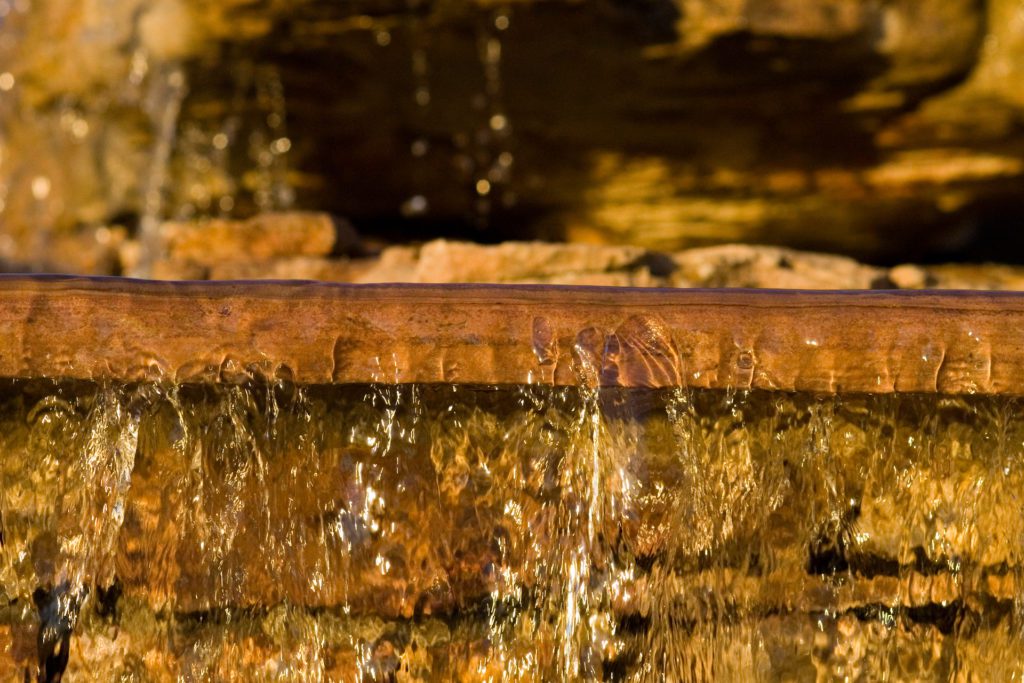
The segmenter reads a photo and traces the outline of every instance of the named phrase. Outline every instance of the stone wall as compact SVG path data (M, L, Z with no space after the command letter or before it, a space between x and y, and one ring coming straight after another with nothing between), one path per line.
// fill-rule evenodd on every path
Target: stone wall
M635 245L667 251L725 242L757 242L841 252L872 261L975 257L1015 261L1024 161L1020 80L1024 62L1024 20L1013 0L771 0L548 1L292 2L94 1L4 2L0 126L0 258L38 268L59 236L103 226L134 233L158 219L246 215L293 206L349 217L363 233L400 241L445 235L487 240L539 237Z

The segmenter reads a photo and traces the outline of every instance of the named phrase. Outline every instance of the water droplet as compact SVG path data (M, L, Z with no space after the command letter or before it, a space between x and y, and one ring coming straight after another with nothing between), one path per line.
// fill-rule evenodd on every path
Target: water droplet
M272 152L276 154L286 154L291 148L291 140L285 137L283 137L275 140L271 145Z
M421 215L429 210L429 205L427 199L422 195L415 195L404 202L401 208L403 215L410 216L414 216Z
M31 191L34 198L38 200L43 200L47 198L51 191L51 182L49 178L45 176L36 176L31 182Z
M489 38L485 44L485 65L495 65L500 62L502 50L500 41L495 38Z
M384 47L388 46L391 42L391 35L388 31L384 30L379 30L376 34L375 38L376 42L379 46Z
M429 142L423 138L417 138L412 144L410 148L411 154L415 157L422 157L426 155L429 150Z
M486 179L480 179L476 182L475 187L477 194L484 196L488 195L491 190L491 183Z
M497 184L502 182L506 179L507 173L506 169L501 166L496 164L488 172L487 177L491 182L493 184Z
M11 72L4 72L0 74L0 90L6 91L10 91L14 87L15 83L15 78Z
M493 114L490 119L490 126L493 131L504 131L507 125L507 118L502 114Z
M74 136L79 139L82 139L86 137L89 131L89 123L83 118L78 118L71 124L71 131Z

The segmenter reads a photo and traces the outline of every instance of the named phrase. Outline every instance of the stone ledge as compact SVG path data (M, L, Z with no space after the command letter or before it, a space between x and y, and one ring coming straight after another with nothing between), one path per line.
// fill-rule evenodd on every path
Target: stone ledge
M532 384L711 388L825 392L1024 393L1024 297L1009 293L839 292L574 288L479 285L333 285L322 283L178 283L50 277L7 277L0 280L0 376L133 381L239 381L256 375L307 384L391 382L395 383Z

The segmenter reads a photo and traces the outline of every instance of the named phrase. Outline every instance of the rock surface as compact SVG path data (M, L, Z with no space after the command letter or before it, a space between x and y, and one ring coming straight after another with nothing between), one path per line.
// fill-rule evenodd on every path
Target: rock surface
M111 3L36 0L25 13L19 3L2 19L1 64L0 257L12 263L41 263L40 241L87 226L120 225L133 231L157 218L236 217L293 206L349 216L366 234L422 238L442 233L496 239L538 237L631 244L664 251L723 242L756 242L833 251L876 261L952 258L1011 258L1019 246L1020 192L1024 184L1023 100L1019 85L1024 69L1024 27L1015 0L926 0L887 2L848 0L653 0L643 3L438 0L406 4L372 0L353 6L318 0L293 3L178 0L117 0Z
M216 219L168 222L160 228L158 243L160 251L149 275L161 280L314 280L357 283L499 283L653 287L732 287L790 289L931 289L1024 290L1024 267L997 264L903 264L888 268L863 264L847 257L763 245L729 244L667 252L640 247L542 242L509 242L493 245L437 239L420 245L389 246L375 250L361 243L347 223L318 212L271 212L245 220ZM36 269L91 275L133 273L140 258L141 245L121 228L102 228L54 238ZM31 263L0 263L6 271L30 270Z
M789 289L945 289L1024 290L1024 268L1005 265L903 265L887 268L862 264L848 257L759 245L731 244L667 252L636 247L540 242L509 242L493 245L435 239L424 244L385 247L372 255L345 223L331 220L327 215L278 213L243 221L218 220L195 223L167 223L160 234L163 256L154 262L154 277L171 280L210 279L290 279L361 283L499 283L653 287L729 287ZM105 245L96 245L96 235L86 235L77 254L82 260L71 270L90 274L129 271L138 258L139 243L104 229ZM107 255L102 260L90 255L98 250Z

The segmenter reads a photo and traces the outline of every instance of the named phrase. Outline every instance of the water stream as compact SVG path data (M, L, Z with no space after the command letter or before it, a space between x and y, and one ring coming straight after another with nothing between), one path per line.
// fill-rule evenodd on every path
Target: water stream
M1024 454L1024 429L1016 399L904 395L823 397L801 394L462 386L110 385L32 381L6 382L0 395L2 551L0 581L7 598L0 625L13 659L28 672L67 641L69 680L452 680L535 681L570 680L1015 680L1024 673L1021 645Z

